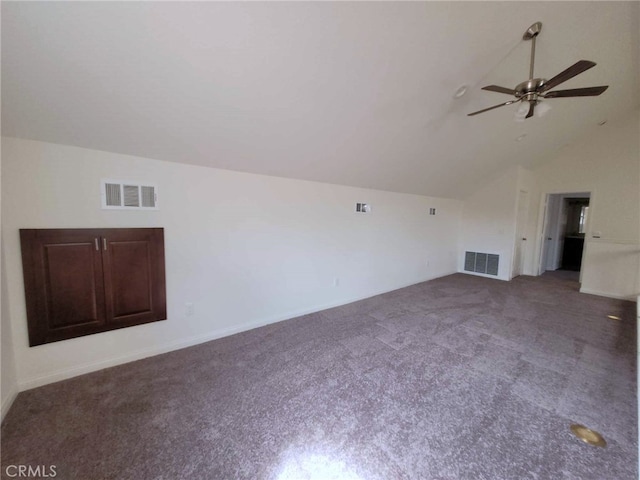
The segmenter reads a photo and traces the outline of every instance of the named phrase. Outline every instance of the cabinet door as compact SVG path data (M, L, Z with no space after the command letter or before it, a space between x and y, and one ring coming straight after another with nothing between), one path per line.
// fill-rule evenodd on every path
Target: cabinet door
M103 329L105 322L103 267L98 230L39 229L41 230L20 230L21 237L27 312L29 320L29 341L31 346L84 335Z
M164 252L163 228L104 229L101 241L104 275L105 293L106 321L110 328L117 328L166 319Z

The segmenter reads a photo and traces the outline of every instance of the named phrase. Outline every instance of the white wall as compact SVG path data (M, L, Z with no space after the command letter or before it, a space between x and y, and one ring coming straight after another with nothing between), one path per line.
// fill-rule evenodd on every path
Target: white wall
M13 349L12 338L6 299L7 295L6 288L7 290L6 274L4 256L4 249L0 239L0 403L0 419L4 419L5 415L9 409L18 392L17 380L15 370L14 351Z
M278 178L178 164L59 145L7 138L3 142L2 210L3 238L6 257L7 295L3 300L11 323L18 384L24 389L136 358L188 345L256 326L358 299L455 272L461 203L457 201ZM29 348L18 228L143 227L165 227L168 320L100 334ZM141 212L101 210L99 184L101 178L153 181L159 185L159 212ZM370 202L373 212L365 215L354 213L354 203ZM186 316L185 302L193 302L195 315ZM437 216L428 215L430 206L437 208ZM332 285L336 277L340 279L338 288Z
M516 209L516 202L518 190L519 167L512 167L496 179L477 191L465 200L463 208L460 232L460 251L458 267L462 273L464 266L464 252L468 251L477 252L499 254L500 258L498 278L504 280L509 280L511 276L512 260L514 248Z
M533 170L540 197L530 206L536 210L538 219L537 232L542 230L539 198L549 193L580 192L591 192L588 227L585 237L585 251L583 263L581 292L634 300L640 292L640 144L639 140L640 124L640 113L637 109L619 120L596 127L578 141L564 148L540 167ZM535 265L539 260L539 243L535 251ZM599 232L601 238L593 238L595 232Z
M7 284L5 274L4 261L1 268L2 274L1 287L2 287L0 307L1 323L1 357L0 361L1 367L0 375L1 381L0 385L1 399L1 418L3 419L10 407L18 392L18 387L15 368L14 351L12 341L11 328L7 306L9 302L5 302L7 295Z

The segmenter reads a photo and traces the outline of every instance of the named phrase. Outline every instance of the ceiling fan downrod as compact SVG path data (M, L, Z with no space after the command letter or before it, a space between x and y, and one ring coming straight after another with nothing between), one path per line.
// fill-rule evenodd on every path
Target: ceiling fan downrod
M536 22L529 27L525 32L523 36L523 40L531 40L531 50L529 76L529 82L525 82L526 84L521 99L529 102L529 108L525 118L529 118L533 115L535 106L538 104L538 96L537 91L544 81L534 81L534 69L535 55L536 39L540 32L542 27L542 22ZM517 86L515 90L519 90Z
M534 66L535 56L536 38L540 32L542 28L542 22L536 22L527 29L523 36L523 40L532 40L531 53L529 78L531 81L534 77Z

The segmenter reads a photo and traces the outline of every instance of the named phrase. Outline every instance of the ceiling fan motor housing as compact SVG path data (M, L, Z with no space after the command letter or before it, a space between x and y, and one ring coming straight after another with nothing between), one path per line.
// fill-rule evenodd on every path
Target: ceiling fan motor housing
M532 101L536 102L541 89L546 81L546 79L537 78L535 79L530 79L517 85L514 90L516 95L519 99L523 99L531 102Z
M524 96L528 94L535 93L539 92L539 91L546 81L546 79L537 78L535 79L530 79L517 85L514 90L515 90L516 96Z

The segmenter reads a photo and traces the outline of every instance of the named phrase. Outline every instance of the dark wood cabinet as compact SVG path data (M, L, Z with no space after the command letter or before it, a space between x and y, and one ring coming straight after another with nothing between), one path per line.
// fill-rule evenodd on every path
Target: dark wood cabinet
M20 230L30 346L38 345L100 332L166 319L166 302L163 228L127 228L123 229L24 229Z

